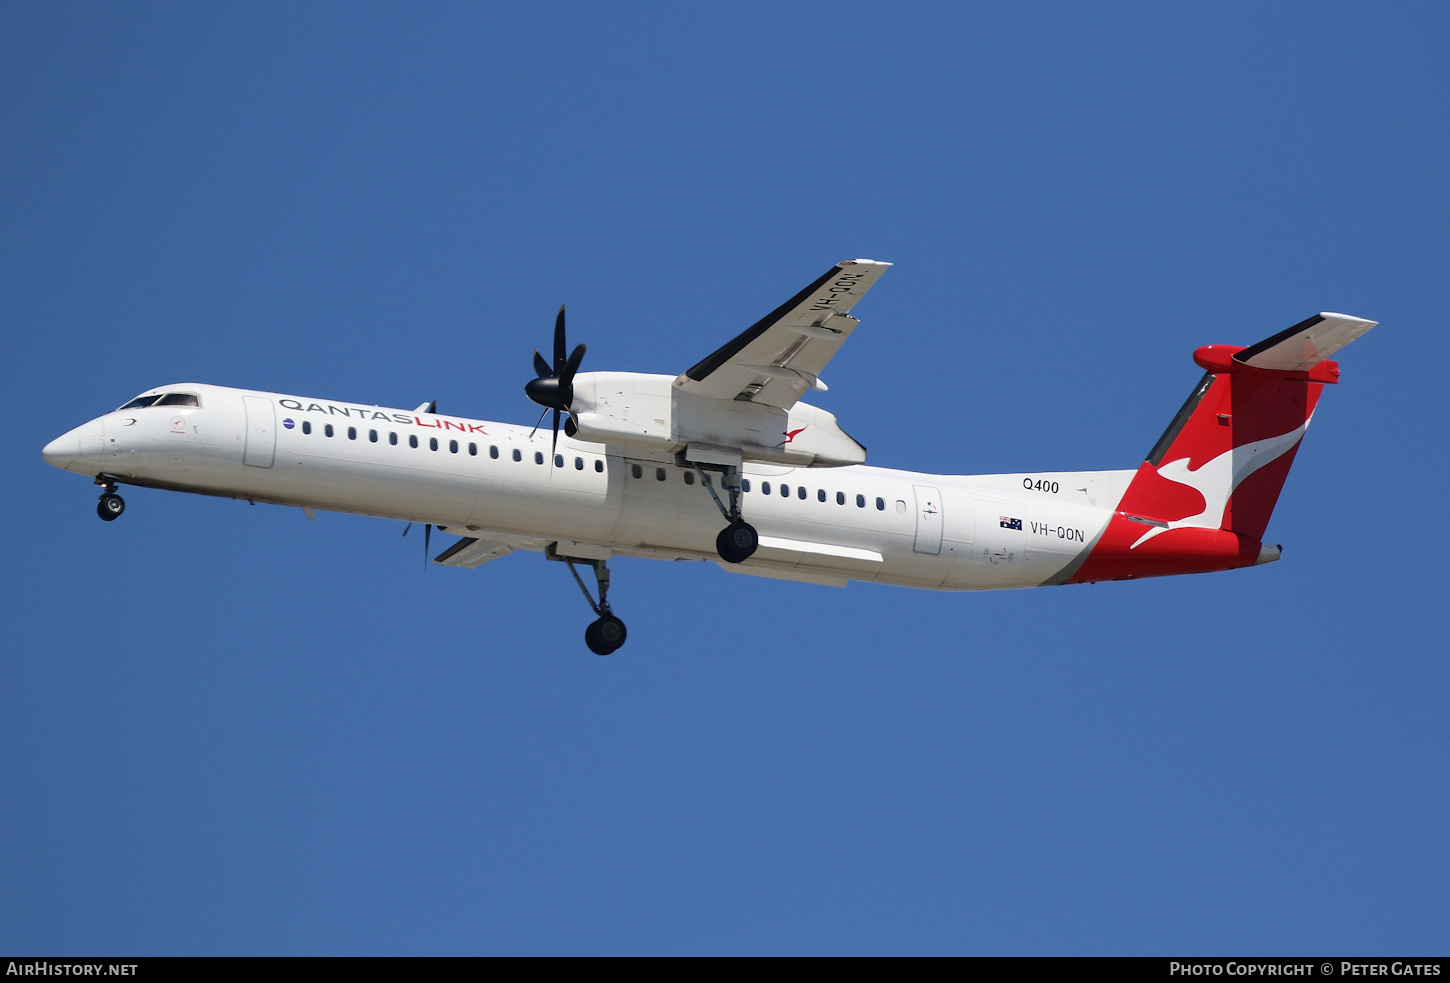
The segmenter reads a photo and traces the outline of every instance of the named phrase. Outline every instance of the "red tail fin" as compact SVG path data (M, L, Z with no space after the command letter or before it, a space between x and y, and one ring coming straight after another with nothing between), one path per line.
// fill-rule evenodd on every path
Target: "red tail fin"
M1072 581L1084 581L1224 569L1277 558L1277 551L1259 544L1325 383L1338 382L1338 364L1326 358L1376 324L1336 314L1320 314L1249 348L1204 346L1193 357L1207 372L1137 472L1102 538Z

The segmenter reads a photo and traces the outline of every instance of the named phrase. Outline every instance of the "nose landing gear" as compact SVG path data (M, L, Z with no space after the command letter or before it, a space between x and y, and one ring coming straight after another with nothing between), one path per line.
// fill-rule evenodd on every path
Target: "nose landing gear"
M589 605L599 617L585 629L585 642L589 649L597 655L606 656L621 648L627 638L627 630L622 620L614 616L607 599L610 577L607 561L600 559L578 559L558 554L552 544L546 551L546 558L565 562ZM597 604L574 566L576 562L589 565L594 569L599 596Z
M116 493L117 485L114 481L98 478L96 483L101 485L103 490L97 505L97 514L103 521L112 521L119 517L125 510L125 503L121 496Z

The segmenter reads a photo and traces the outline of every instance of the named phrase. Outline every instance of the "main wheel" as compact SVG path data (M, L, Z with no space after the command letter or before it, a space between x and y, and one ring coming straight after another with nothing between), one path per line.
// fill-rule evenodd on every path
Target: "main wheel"
M750 525L742 520L735 520L717 535L717 552L726 562L739 563L747 559L755 552L758 545L758 536L756 530Z
M585 636L586 644L593 653L603 656L610 654L622 646L628 635L623 621L612 615L604 615L589 625L586 629Z
M118 495L113 493L107 493L100 497L97 507L97 514L103 521L111 521L117 518L124 512L125 506L124 500Z

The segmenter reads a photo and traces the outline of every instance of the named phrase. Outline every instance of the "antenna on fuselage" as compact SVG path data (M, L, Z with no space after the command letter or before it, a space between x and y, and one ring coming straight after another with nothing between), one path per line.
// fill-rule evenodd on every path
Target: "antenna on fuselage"
M424 568L425 574L428 567L429 561L431 533L432 524L428 522L425 526L424 549ZM414 522L409 522L405 528L402 535L406 537Z

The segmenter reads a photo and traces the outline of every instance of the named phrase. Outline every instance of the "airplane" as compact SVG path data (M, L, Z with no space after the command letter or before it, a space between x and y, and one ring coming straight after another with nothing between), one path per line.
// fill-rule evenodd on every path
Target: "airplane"
M861 258L838 263L778 308L678 376L609 371L579 373L586 345L567 350L564 307L557 313L551 361L535 350L526 395L544 410L534 428L440 414L434 401L403 409L194 383L156 387L50 442L42 451L48 464L91 477L101 488L97 514L110 522L126 509L117 487L125 484L297 507L311 520L319 510L389 518L423 526L426 563L433 526L459 537L431 562L472 569L523 549L566 564L596 617L584 634L589 650L607 656L624 644L628 631L609 605L610 562L615 556L714 562L729 572L836 586L855 580L937 590L979 590L1073 584L1225 570L1276 561L1282 549L1261 540L1324 385L1338 382L1339 368L1329 357L1378 323L1332 312L1315 315L1252 346L1205 345L1192 355L1204 374L1142 463L1129 470L946 475L867 467L867 450L840 427L834 415L801 400L808 393L827 390L820 373L860 323L849 311L892 264ZM587 588L579 566L593 568L595 593Z

